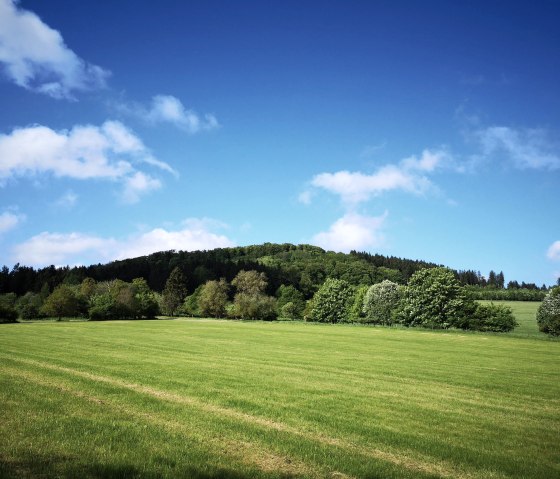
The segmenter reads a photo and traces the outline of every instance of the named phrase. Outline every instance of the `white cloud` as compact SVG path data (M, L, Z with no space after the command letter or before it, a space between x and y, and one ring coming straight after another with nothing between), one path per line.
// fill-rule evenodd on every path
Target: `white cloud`
M340 196L344 203L351 205L366 201L373 197L392 190L400 190L415 194L423 194L435 187L426 175L434 172L437 168L448 167L454 163L451 155L444 150L424 150L420 157L412 156L402 160L398 165L390 164L382 167L372 174L367 174L360 172L341 171L334 173L322 173L315 176L311 181L311 185L316 188L321 188ZM311 197L309 192L305 192L300 195L300 201L304 203L309 202Z
M0 214L0 235L15 228L25 219L25 215L17 214L7 211Z
M218 227L221 223L206 219L187 219L179 229L156 228L146 232L133 234L123 239L105 238L100 236L77 232L67 233L57 233L43 232L16 246L12 251L14 261L30 266L41 267L53 264L91 264L146 255L158 251L173 250L207 250L219 247L227 247L235 245L227 236L210 231L214 227Z
M556 261L560 261L560 240L553 243L552 243L547 252L547 257L551 260Z
M169 165L154 158L139 138L122 123L115 121L107 121L99 127L90 125L75 126L70 130L55 131L47 127L39 125L13 130L11 134L0 136L0 184L7 179L45 174L51 174L57 177L66 177L83 180L95 178L121 182L124 186L123 194L126 201L137 201L139 193L148 191L161 187L160 181L138 170L134 165L140 163L147 163L169 172L176 173Z
M13 0L0 0L0 62L4 64L6 74L15 84L30 90L46 94L55 98L73 98L73 92L95 89L104 87L110 72L100 67L84 61L66 46L60 33L47 25L34 13L17 7L17 2Z
M54 203L56 206L68 209L74 207L78 199L78 195L77 195L72 191L68 191L63 195Z
M554 170L560 168L560 155L558 147L550 138L548 132L542 129L518 129L502 126L493 126L473 131L474 138L480 143L483 158L488 158L503 154L507 160L512 161L515 167L521 169L537 169Z
M311 203L313 194L311 191L307 190L302 192L298 195L298 201L303 204L308 205Z
M157 179L155 179L141 172L137 172L132 175L127 177L124 181L124 185L123 198L126 203L135 203L139 201L141 195L150 191L158 189L161 187L161 182Z
M147 108L139 103L127 104L122 104L117 107L119 111L137 117L150 124L165 123L169 123L189 134L193 134L214 129L220 126L215 116L211 114L206 114L202 117L194 111L186 108L179 99L171 95L157 95L152 98L151 105Z
M384 243L384 236L382 232L388 213L386 211L383 215L376 217L361 215L354 213L348 213L331 225L328 231L316 234L312 239L312 243L322 247L324 249L343 252L348 252L352 250L362 250L379 247Z

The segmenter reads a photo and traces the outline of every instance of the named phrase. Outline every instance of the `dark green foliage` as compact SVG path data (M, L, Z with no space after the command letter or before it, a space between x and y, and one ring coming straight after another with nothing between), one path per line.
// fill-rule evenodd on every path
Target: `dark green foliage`
M537 312L536 318L540 331L555 336L560 336L560 286L558 286L551 289L551 290L544 299Z
M74 317L79 315L81 303L73 288L66 284L62 284L55 289L47 298L41 308L40 313L46 316L55 317L60 320L64 317Z
M16 308L19 314L22 319L36 319L42 317L40 311L43 301L40 294L29 292L17 299Z
M418 271L411 278L402 298L398 314L399 321L406 326L421 326L435 328L448 328L453 326L460 327L464 325L466 320L476 309L473 302L467 298L463 288L455 277L451 270L444 268L433 268Z
M13 293L9 293L0 295L0 323L12 323L17 321L18 313L15 306L16 304L16 295Z
M328 278L313 297L313 305L310 315L309 320L313 321L335 323L346 321L349 315L352 304L353 296L353 289L346 281L332 278Z
M489 332L508 332L513 330L518 324L514 316L512 309L507 306L498 304L477 304L474 312L463 325L464 329Z
M162 295L163 299L163 303L164 313L171 316L174 316L187 295L187 290L186 279L181 269L177 266L172 271L167 281Z
M289 319L302 319L305 306L305 300L303 294L292 285L281 285L276 292L277 304L281 317ZM289 303L290 306L286 308Z

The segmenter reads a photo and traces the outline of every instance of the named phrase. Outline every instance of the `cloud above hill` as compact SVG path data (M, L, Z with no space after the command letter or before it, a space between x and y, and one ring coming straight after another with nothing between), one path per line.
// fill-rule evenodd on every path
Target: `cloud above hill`
M340 252L349 252L353 250L361 251L382 246L384 242L383 228L388 214L386 211L383 215L375 217L353 213L348 213L334 222L327 231L316 234L312 239L312 243L325 249Z
M37 267L48 266L52 264L61 265L91 264L141 256L160 251L173 250L195 251L234 246L234 242L228 236L211 231L220 227L221 223L206 219L188 218L176 229L155 228L148 231L132 234L125 238L120 239L79 232L64 233L50 232L42 232L15 246L12 252L13 261Z
M321 173L314 176L310 182L311 189L304 191L300 196L300 202L310 203L313 189L321 189L339 196L345 205L351 206L367 201L386 192L397 190L417 195L422 195L436 188L428 176L433 174L436 170L451 166L454 161L451 155L445 149L433 150L425 149L419 157L415 156L408 157L395 164L386 164L373 173L353 172L343 170L333 173Z

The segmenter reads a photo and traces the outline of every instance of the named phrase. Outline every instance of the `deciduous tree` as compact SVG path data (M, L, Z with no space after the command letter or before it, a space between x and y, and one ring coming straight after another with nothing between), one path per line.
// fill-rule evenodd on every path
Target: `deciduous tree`
M222 278L218 281L213 280L206 282L201 291L198 300L198 304L203 315L207 316L220 318L226 316L226 308L228 300L228 292L229 286L224 278Z
M475 308L474 303L467 298L464 289L456 279L452 271L446 268L439 267L420 270L413 274L407 287L405 288L398 315L402 323L407 326L420 326L442 328L447 328L453 326L462 327L464 323L473 312Z
M336 323L345 321L348 315L352 303L353 291L351 287L346 281L330 278L328 278L314 295L312 304L313 304L309 320L314 321Z

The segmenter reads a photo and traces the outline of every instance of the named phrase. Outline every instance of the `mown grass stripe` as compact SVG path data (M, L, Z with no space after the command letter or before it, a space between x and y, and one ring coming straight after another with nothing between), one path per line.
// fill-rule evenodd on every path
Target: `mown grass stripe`
M163 400L195 407L207 413L220 415L247 422L278 431L304 437L309 440L320 442L327 445L345 449L354 454L358 454L389 462L413 471L437 475L438 477L447 478L467 479L484 477L501 478L508 477L493 471L467 471L459 469L450 464L430 458L421 458L411 455L409 451L400 451L396 453L376 448L367 448L333 437L300 430L279 422L245 413L232 409L205 403L195 398L155 389L141 384L131 383L74 369L22 358L10 358L23 363L45 369L62 372L94 381L100 382L127 389ZM26 378L32 378L28 374Z

